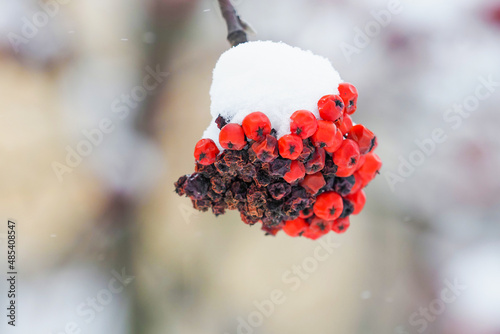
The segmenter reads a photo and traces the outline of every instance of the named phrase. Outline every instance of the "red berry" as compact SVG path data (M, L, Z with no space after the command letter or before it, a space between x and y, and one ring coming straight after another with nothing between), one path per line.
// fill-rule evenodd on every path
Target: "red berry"
M246 146L247 142L245 139L245 135L243 130L240 125L234 123L230 123L225 125L221 130L219 134L219 142L224 149L241 150Z
M324 235L328 233L331 229L332 221L328 221L321 219L317 217L314 217L310 219L310 223L308 229L306 229L302 235L303 236L313 240L315 240Z
M338 193L334 192L326 192L319 195L316 199L316 201L313 207L314 212L316 216L325 220L333 220L337 218L341 215L343 208L343 204L342 197Z
M374 153L367 153L365 163L358 169L357 173L361 178L364 186L366 186L376 175L379 171L382 165L381 159Z
M209 165L215 162L216 158L219 153L219 150L215 143L212 139L202 139L197 142L195 147L194 156L197 163L204 165Z
M278 156L277 143L277 139L270 135L266 135L265 139L259 142L255 142L251 147L251 148L255 153L258 159L264 162L270 162L274 160Z
M304 165L300 162L299 162L295 160L291 162L290 171L286 173L283 177L288 183L292 183L304 177L305 175L305 169Z
M313 113L309 111L305 110L298 110L291 115L290 120L291 118L290 128L291 132L297 135L303 139L309 138L311 136L316 132L318 126L317 124L317 120Z
M357 168L357 165L353 165L355 166L347 167L338 167L336 173L335 171L335 176L340 177L348 177L352 175L353 175Z
M334 153L342 144L344 139L343 136L342 132L337 127L335 134L333 138L333 143L331 146L327 147L325 147L325 151L329 152L330 153Z
M345 197L348 200L353 204L354 210L351 214L357 214L361 212L365 204L366 200L366 196L363 190L361 190L354 193L350 194Z
M352 173L355 180L355 182L352 187L350 191L350 195L351 194L355 193L362 189L363 185L363 181L361 177L358 172Z
M288 235L292 237L296 237L301 235L309 226L306 221L302 218L298 217L300 218L293 219L295 220L286 221L284 226L282 228L284 232Z
M345 105L345 112L349 115L353 114L356 110L357 106L357 102L358 94L357 90L354 85L347 83L341 83L338 87L339 93Z
M352 119L351 118L348 114L344 113L343 117L338 121L335 123L336 125L341 131L344 136L349 132L353 125Z
M279 152L282 157L288 159L292 160L296 160L300 155L302 153L303 145L302 139L298 135L289 134L281 137L278 142L279 146Z
M370 152L375 149L377 145L377 141L376 137L373 132L368 129L364 126L360 124L357 124L352 127L348 133L348 138L353 140L358 143L360 152L363 155Z
M331 230L339 234L344 233L349 228L350 224L350 222L349 217L345 217L343 218L339 218L334 221L331 227Z
M360 157L359 147L357 143L350 139L345 139L340 147L333 155L333 160L334 164L338 166L338 169L355 168L357 164Z
M325 152L323 148L319 148L317 147L314 152L312 156L305 164L305 169L307 174L313 174L323 169L325 164Z
M276 226L272 226L264 225L260 229L266 232L265 235L271 235L275 236L282 228L280 225Z
M300 186L302 186L309 194L314 195L324 186L325 186L326 182L321 172L316 172L318 173L308 175L300 182Z
M318 123L318 128L311 138L312 143L317 147L329 147L333 146L336 142L335 136L337 128L333 122L329 121L319 120Z
M318 108L320 116L323 120L335 121L343 115L344 109L344 103L340 95L326 95L321 98L318 102Z
M363 164L364 164L366 159L366 155L360 155L356 169L356 171L361 168Z
M300 217L305 219L310 217L314 214L312 209L313 208L309 207L305 209L301 211L300 210L299 217Z
M245 135L250 139L258 141L259 140L264 139L266 135L270 134L271 130L271 124L268 118L264 113L260 112L253 112L246 116L243 121L242 125Z

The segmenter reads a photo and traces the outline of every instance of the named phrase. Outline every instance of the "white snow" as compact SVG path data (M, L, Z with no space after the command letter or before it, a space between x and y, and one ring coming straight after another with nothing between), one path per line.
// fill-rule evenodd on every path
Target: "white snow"
M255 111L260 111L266 114L270 120L273 128L277 130L277 138L289 133L290 116L297 110L304 109L311 111L319 118L317 102L322 96L329 94L338 94L338 84L342 82L338 73L327 59L296 47L292 47L284 43L277 43L269 41L257 41L244 43L230 49L221 55L213 71L213 79L210 92L211 98L211 114L213 118L202 137L213 139L218 145L218 138L219 130L214 121L220 114L230 122L240 124L246 115Z

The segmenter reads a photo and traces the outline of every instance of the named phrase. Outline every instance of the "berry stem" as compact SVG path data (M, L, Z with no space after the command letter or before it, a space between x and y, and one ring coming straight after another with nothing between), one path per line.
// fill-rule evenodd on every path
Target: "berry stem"
M225 20L227 25L228 31L227 39L232 46L236 46L240 44L248 41L247 36L245 29L245 24L241 20L236 11L230 0L218 0L221 9L222 15Z

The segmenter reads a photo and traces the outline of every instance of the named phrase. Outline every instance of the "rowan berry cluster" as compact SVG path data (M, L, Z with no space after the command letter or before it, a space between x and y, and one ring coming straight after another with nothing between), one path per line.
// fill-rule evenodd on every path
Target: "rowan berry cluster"
M267 116L261 112L253 112L246 116L240 125L219 116L216 121L219 130L219 144L224 150L221 154L213 139L201 139L196 145L194 155L196 162L195 174L182 176L175 184L177 194L190 197L195 208L202 211L210 209L216 216L225 213L226 209L239 211L243 222L252 225L261 222L263 230L272 235L281 230L291 236L302 236L312 239L316 239L332 230L337 233L344 233L350 225L349 216L361 212L366 199L363 189L377 174L382 164L380 158L373 152L377 145L376 136L362 124L353 125L350 115L356 111L358 92L352 84L342 83L338 87L339 95L326 95L318 101L319 120L312 112L305 110L295 111L290 118L290 133L278 139Z

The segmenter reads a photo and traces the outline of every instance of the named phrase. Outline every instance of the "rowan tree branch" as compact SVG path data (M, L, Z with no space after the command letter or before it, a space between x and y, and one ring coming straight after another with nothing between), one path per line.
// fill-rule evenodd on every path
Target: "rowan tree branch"
M231 46L235 46L239 44L244 43L248 41L247 36L245 29L245 23L241 20L236 11L230 0L218 0L221 10L223 16L227 24L228 33L227 38Z

